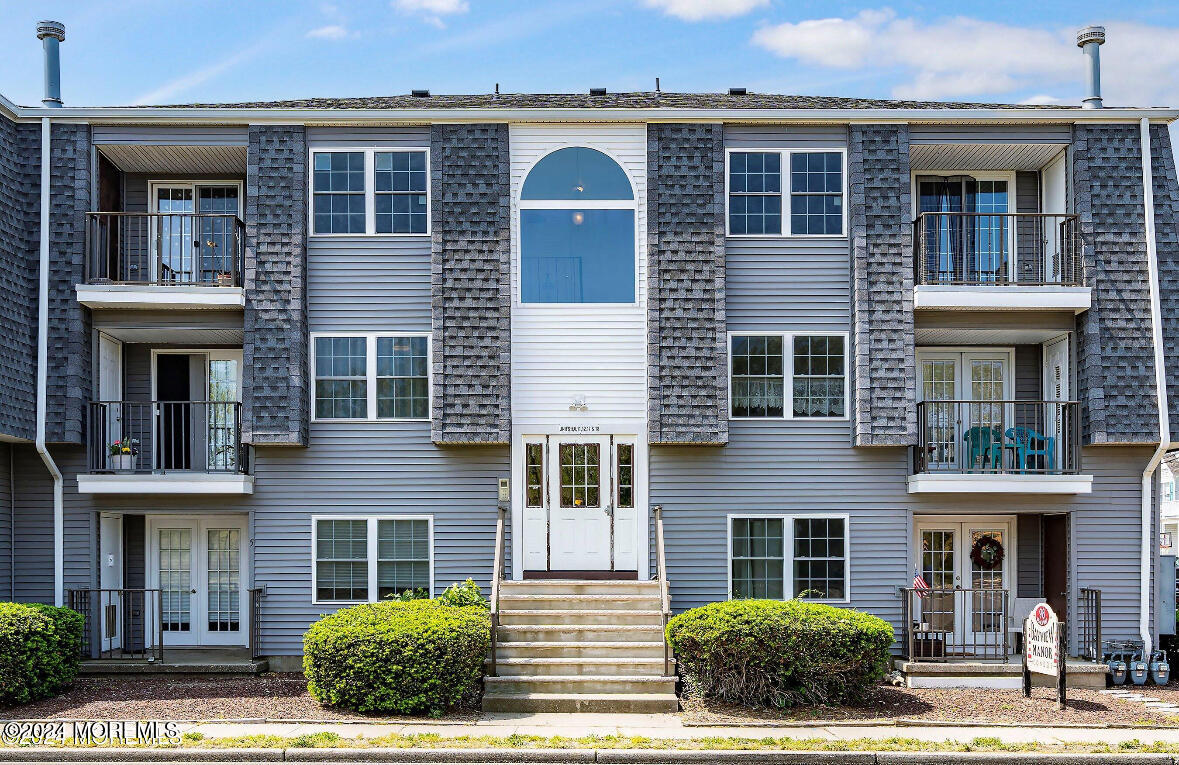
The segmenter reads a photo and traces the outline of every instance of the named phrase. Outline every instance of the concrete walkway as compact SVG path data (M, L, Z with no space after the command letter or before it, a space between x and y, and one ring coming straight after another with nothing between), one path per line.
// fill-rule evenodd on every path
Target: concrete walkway
M935 742L969 742L976 738L996 738L1005 743L1040 743L1046 745L1073 743L1117 743L1134 740L1146 743L1164 742L1179 745L1179 729L1087 727L1044 727L1033 725L1019 727L841 723L795 726L709 726L685 725L679 716L668 714L551 714L501 713L468 723L270 722L216 722L182 723L179 727L182 732L198 732L209 738L223 738L253 735L271 735L291 737L320 732L333 732L345 738L373 738L391 735L435 734L444 738L487 736L501 738L514 735L577 738L589 736L624 736L660 739L687 739L720 737L750 739L780 738L840 740L904 738Z

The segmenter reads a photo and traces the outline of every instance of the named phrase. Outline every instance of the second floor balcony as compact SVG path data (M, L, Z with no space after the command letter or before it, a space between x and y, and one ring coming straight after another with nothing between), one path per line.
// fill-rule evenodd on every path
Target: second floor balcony
M1087 309L1091 303L1090 290L1085 286L1078 217L1074 215L1030 213L952 212L921 212L914 222L915 309L1064 309L1079 312Z
M976 400L928 400L917 403L918 442L913 451L913 474L909 480L909 493L1090 493L1092 476L1081 475L1080 403L1075 401Z
M95 401L90 403L88 426L88 472L79 476L79 492L86 493L248 494L253 491L253 479L249 472L249 449L241 440L242 404L236 401L139 401Z
M156 308L230 309L244 307L242 272L245 243L245 225L236 214L195 212L87 212L87 270L85 283L77 286L78 300L91 308L147 309Z

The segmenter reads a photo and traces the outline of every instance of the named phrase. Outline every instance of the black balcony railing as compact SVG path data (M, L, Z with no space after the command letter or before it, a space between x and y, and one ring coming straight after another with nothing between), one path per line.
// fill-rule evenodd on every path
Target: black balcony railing
M919 214L914 222L916 285L1052 285L1075 286L1083 285L1081 241L1077 216L1034 213L991 213L932 212Z
M1073 650L1069 652L1088 661L1100 661L1102 657L1102 615L1101 590L1089 588L1081 588L1079 592L1078 605L1078 616L1076 630L1079 645Z
M902 588L903 651L910 661L942 661L955 658L1005 660L1011 652L1010 636L1011 626L1010 594L1006 588L951 589Z
M87 283L102 283L215 286L242 287L241 272L245 242L245 225L237 216L229 214L87 212Z
M89 470L94 473L152 473L183 471L218 473L248 473L248 450L241 442L242 406L240 402L204 401L102 401L90 403L89 438Z
M68 607L83 615L85 622L79 651L81 656L88 659L142 659L161 661L163 657L163 638L159 616L161 612L161 591L157 589L71 589L66 591Z
M934 473L1077 474L1081 469L1079 402L995 400L991 401L939 400L920 402L917 407L918 444L914 451L914 469L916 473Z

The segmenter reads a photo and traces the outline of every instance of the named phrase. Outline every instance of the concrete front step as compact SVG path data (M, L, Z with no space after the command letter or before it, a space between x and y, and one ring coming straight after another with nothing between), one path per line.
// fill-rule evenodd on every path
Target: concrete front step
M587 642L622 641L655 642L663 639L663 631L660 625L574 624L532 624L520 625L500 626L497 631L497 639L507 642L540 642L560 640L566 642Z
M675 693L676 678L661 676L617 675L517 675L489 677L484 678L484 692L508 694L535 693L609 694L622 694Z
M500 593L515 592L526 594L546 594L567 595L590 594L641 594L659 596L660 589L658 580L515 580L500 582Z
M599 593L589 594L531 593L515 590L500 593L500 606L502 611L515 610L636 610L644 611L660 610L660 599L658 595L626 593Z
M556 641L513 641L497 642L497 659L530 658L599 658L608 660L618 658L664 658L664 641L590 641L570 642Z
M679 710L679 701L674 693L642 693L634 694L618 693L586 694L550 693L484 693L482 702L483 710L489 712L610 713L671 713Z
M497 660L496 666L499 676L543 676L566 675L598 676L609 675L649 676L664 676L666 669L663 657L653 658L614 657L608 658L529 658L502 658ZM672 658L671 667L674 672L675 663Z
M658 610L633 610L627 609L609 610L544 609L514 609L500 612L500 626L561 623L569 625L649 625L662 629L662 613Z

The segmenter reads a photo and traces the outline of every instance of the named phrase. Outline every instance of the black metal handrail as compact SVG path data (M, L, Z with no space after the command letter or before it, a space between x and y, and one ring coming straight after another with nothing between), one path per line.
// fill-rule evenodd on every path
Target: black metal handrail
M247 590L250 621L249 628L249 647L251 658L256 659L260 657L261 645L261 604L266 591L265 587L255 587Z
M90 212L86 214L87 260L86 282L92 283L142 284L241 287L245 240L245 224L234 214L190 213Z
M1079 644L1075 652L1078 657L1092 661L1102 661L1102 619L1101 590L1090 588L1080 588L1078 601L1079 611L1077 622L1077 636Z
M1011 616L1009 590L1002 588L971 588L935 589L902 588L903 649L907 659L914 661L942 661L959 658L1006 660L1010 653Z
M970 285L974 286L1035 285L1079 286L1084 284L1079 219L1074 215L1034 213L925 212L918 215L914 222L915 276L917 285Z
M918 443L914 450L914 469L916 473L987 473L1055 475L1080 473L1081 467L1080 404L1072 401L986 400L937 400L917 403Z
M90 472L123 474L189 471L212 473L249 473L248 449L241 441L242 403L229 401L93 401L89 407L88 452Z
M126 588L87 588L66 590L66 602L68 607L82 614L85 621L79 652L84 659L142 659L156 661L163 661L162 605L162 595L160 589Z

